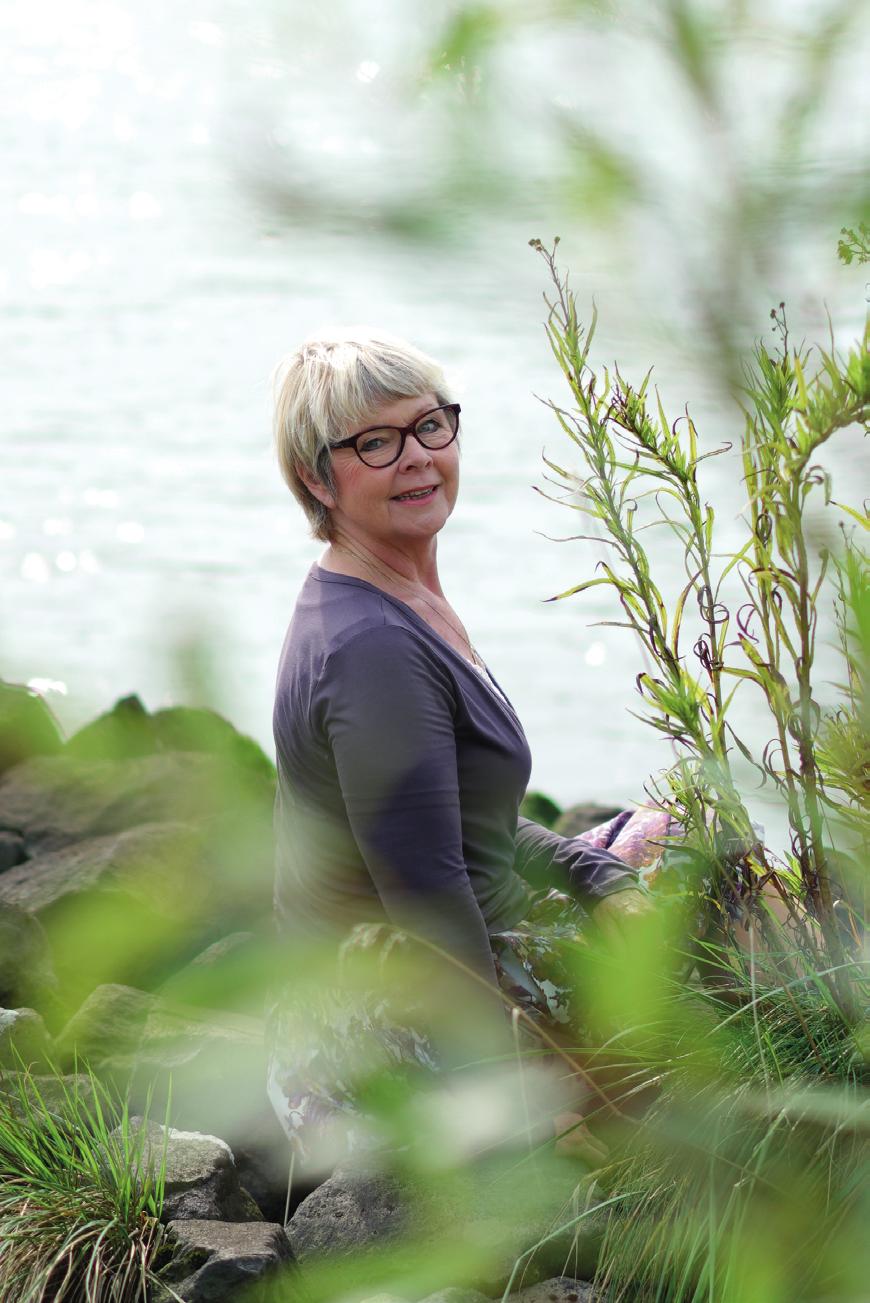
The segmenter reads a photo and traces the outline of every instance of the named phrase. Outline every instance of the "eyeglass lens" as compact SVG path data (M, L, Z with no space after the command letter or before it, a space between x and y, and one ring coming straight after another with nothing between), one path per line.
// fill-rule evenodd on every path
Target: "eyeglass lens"
M398 458L402 432L396 428L385 427L367 431L358 441L356 445L359 455L369 466L383 466ZM419 442L428 449L439 449L450 443L455 436L458 425L458 416L454 410L439 408L424 414L416 424L414 432Z

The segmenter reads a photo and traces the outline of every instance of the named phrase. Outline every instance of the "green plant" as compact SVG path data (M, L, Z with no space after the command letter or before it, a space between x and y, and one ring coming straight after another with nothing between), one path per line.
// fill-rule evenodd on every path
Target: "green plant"
M819 449L835 432L867 422L870 405L868 334L843 358L820 350L813 370L808 350L791 346L783 304L771 313L780 344L775 353L759 342L743 390L742 468L747 495L745 543L724 557L715 551L715 514L700 485L702 462L729 449L703 451L691 416L670 421L647 375L639 385L589 362L596 317L584 331L573 294L556 265L554 252L533 239L532 246L544 257L555 285L546 326L550 346L572 392L572 407L548 403L585 460L585 478L545 458L569 506L601 525L610 551L598 574L559 595L560 599L604 584L616 593L625 625L637 636L653 666L636 676L645 720L676 744L680 758L655 786L655 795L683 825L685 851L705 876L707 906L721 924L757 901L763 888L773 888L788 911L790 931L817 970L838 969L828 980L844 1010L854 1010L846 974L848 948L834 903L842 884L833 880L834 838L866 788L866 770L857 769L844 738L857 745L840 707L824 713L817 702L814 684L816 634L832 556L812 547L806 509L813 498L830 502L830 479L815 460ZM777 791L788 812L792 846L780 856L759 845L734 774L734 749ZM673 602L662 594L642 532L657 525L672 531L682 550L687 581ZM729 711L738 688L750 686L761 696L771 719L773 742L758 756L735 730ZM867 558L851 538L836 566L841 604L853 612L866 598ZM723 594L735 575L743 585L745 601L733 616ZM684 626L692 615L694 666L687 655ZM849 707L863 681L852 660ZM770 931L770 915L760 914L760 923ZM866 526L864 514L845 508Z
M144 1127L132 1127L128 1109L91 1075L34 1077L30 1072L7 1073L0 1081L0 1297L8 1303L133 1303L147 1299L164 1240L159 1218L163 1197L163 1168L143 1163Z

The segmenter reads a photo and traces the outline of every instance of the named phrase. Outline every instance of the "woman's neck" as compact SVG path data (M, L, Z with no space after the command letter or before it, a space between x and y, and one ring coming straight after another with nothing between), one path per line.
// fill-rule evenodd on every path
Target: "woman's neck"
M325 569L374 582L377 586L394 585L398 588L424 589L431 594L443 598L437 567L437 546L435 538L424 540L420 548L401 548L374 540L362 540L345 531L339 531L333 538L319 563Z

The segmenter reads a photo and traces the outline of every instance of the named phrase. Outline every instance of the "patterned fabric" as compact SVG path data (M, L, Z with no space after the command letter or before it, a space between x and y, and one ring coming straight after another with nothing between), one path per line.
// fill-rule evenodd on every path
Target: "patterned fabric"
M277 993L268 1020L268 1096L302 1168L328 1169L345 1157L377 1144L357 1095L357 1086L380 1069L403 1079L439 1071L438 1055L421 1025L414 1026L414 1006L405 1000L401 1011L379 990L330 987L301 988L297 983L291 991ZM538 896L528 914L515 928L489 936L500 989L537 1024L555 1035L578 1021L564 944L575 943L589 917L578 903L553 889ZM659 810L645 807L624 811L610 821L582 834L580 839L611 852L636 869L647 883L654 877L666 840L675 831L670 816ZM340 948L340 962L348 964L355 954L369 953L386 962L391 951L404 945L402 934L384 924L363 924L354 928Z

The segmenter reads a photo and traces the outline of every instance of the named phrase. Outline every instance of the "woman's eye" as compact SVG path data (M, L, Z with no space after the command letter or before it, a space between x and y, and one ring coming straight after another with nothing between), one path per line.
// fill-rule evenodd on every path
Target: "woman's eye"
M382 436L375 436L367 438L360 443L360 450L364 452L370 452L378 450L386 442Z
M439 427L439 421L435 418L428 418L417 425L416 430L421 433L430 433Z

